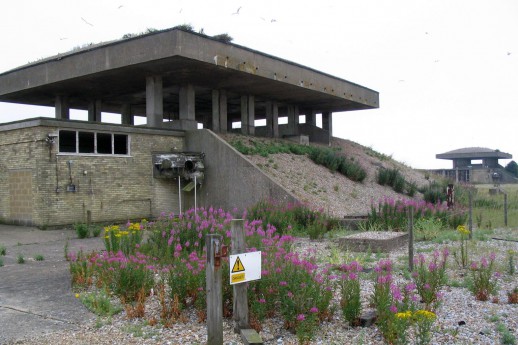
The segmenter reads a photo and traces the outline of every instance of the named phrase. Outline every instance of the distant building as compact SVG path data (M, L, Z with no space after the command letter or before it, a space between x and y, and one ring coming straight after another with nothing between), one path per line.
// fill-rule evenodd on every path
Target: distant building
M109 222L146 217L158 217L161 213L180 212L196 205L241 210L263 199L295 201L296 197L279 185L215 134L236 131L248 135L257 135L327 143L332 135L332 113L379 108L379 95L376 91L286 60L234 44L222 42L207 36L177 29L169 29L129 38L90 46L28 64L0 74L0 101L55 107L55 119L37 118L0 125L0 222L42 226L54 226L84 222ZM70 120L70 109L87 110L88 121ZM121 124L103 123L103 112L120 114ZM136 116L146 117L146 125L134 126ZM203 170L195 184L190 179L201 166ZM204 157L202 163L191 161L189 157ZM305 115L306 123L299 123L300 115ZM322 126L317 126L317 115L321 116Z
M463 148L435 155L437 159L441 159L452 160L453 165L452 169L446 169L434 170L433 172L444 176L455 182L486 183L516 183L517 179L503 169L505 168L499 164L498 159L513 159L511 154L492 149L476 147Z

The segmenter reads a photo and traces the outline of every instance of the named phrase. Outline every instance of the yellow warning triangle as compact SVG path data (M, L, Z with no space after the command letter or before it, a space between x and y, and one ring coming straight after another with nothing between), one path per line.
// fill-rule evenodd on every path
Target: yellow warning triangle
M238 256L234 264L232 269L232 273L235 273L245 271L245 269L239 257L240 256Z

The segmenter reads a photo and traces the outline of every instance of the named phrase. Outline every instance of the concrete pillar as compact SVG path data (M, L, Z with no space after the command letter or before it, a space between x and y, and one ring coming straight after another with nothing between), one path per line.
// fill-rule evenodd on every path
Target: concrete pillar
M192 84L188 84L180 87L179 100L179 116L180 120L188 120L195 121L195 93L194 88Z
M101 100L91 100L88 107L88 121L91 122L101 122L101 108L102 104Z
M288 127L288 134L291 135L298 135L299 115L298 111L298 107L297 107L290 105L287 107Z
M272 104L272 123L273 137L278 139L279 135L278 116L278 106L277 102L274 101Z
M58 95L55 99L55 115L56 119L62 119L66 120L70 119L70 110L67 97L62 95Z
M180 129L187 130L192 130L197 129L197 123L195 119L195 92L193 84L188 84L180 87L179 96L179 117Z
M224 134L227 133L228 127L229 129L227 118L227 95L225 90L220 90L219 95L219 122L220 132ZM231 130L231 125L230 128Z
M267 136L275 138L278 138L279 136L278 115L279 116L278 110L278 106L277 102L273 101L273 102L268 101L267 103L266 101L266 120L267 132Z
M147 127L161 127L163 123L163 97L162 76L150 76L146 78L146 107Z
M255 135L255 96L249 94L248 99L248 127L248 134L251 135Z
M333 135L333 133L332 126L333 128L332 121L332 112L323 112L322 115L322 125L323 129L328 131L329 133L330 139Z
M134 118L132 114L131 113L131 105L128 103L126 103L121 106L121 123L124 125L134 125Z
M316 117L316 113L317 114L315 110L311 110L306 113L306 124L309 124L315 126L317 125Z
M212 90L212 124L210 129L214 131L215 132L219 132L220 130L220 94L218 90Z
M248 96L244 95L242 96L241 97L241 133L247 135L249 134L249 126L248 105Z
M266 103L265 101L265 105L266 125L266 136L269 137L273 137L273 114L272 103L271 101L267 101Z

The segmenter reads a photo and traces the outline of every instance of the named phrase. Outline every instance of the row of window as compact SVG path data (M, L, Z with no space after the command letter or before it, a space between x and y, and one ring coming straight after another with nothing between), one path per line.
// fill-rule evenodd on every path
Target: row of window
M77 131L59 130L59 153L100 154L128 155L130 151L129 148L129 140L128 135L122 134Z

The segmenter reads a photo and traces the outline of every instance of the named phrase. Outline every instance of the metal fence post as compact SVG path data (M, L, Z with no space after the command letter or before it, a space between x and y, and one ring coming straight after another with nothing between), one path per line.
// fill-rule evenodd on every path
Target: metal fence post
M207 258L206 267L206 282L207 304L207 332L208 336L207 341L207 345L223 345L223 314L222 291L222 276L221 267L216 265L215 255L219 253L223 244L221 235L217 234L207 234L206 237Z
M238 332L242 329L249 329L249 317L247 289L248 285L247 283L233 284L233 309L234 331ZM232 243L231 254L234 255L246 252L245 234L244 227L244 220L240 219L234 219L231 223L231 237Z
M508 225L508 206L507 193L504 192L504 222L506 228Z
M468 194L469 198L469 217L468 221L469 231L469 239L471 240L473 236L473 232L472 213L472 208L473 210L472 203L472 193L470 189Z

